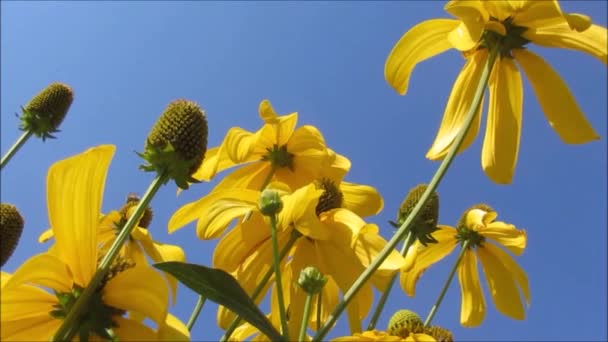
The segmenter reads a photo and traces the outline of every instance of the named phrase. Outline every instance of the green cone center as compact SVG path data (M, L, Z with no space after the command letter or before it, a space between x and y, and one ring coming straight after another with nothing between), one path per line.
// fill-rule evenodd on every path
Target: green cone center
M262 158L262 160L270 162L273 167L277 168L288 168L293 172L293 154L287 151L287 146L285 145L279 146L275 144L272 148L267 148L267 153Z

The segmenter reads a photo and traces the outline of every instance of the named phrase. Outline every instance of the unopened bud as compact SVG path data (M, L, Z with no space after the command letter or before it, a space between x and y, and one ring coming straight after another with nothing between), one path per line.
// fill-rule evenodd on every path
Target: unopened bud
M279 214L283 207L283 202L278 191L272 189L268 189L263 190L260 196L259 201L259 208L261 213L266 216L270 216L274 215Z
M308 294L313 295L319 293L322 289L326 283L328 279L316 268L312 266L309 266L301 270L298 280L298 285Z
M433 238L431 234L437 230L437 225L439 213L439 198L437 192L434 191L421 210L410 229L419 241L426 246L427 243L437 243L436 239ZM402 203L398 213L397 222L390 222L393 226L398 227L402 225L403 223L413 210L427 188L427 184L420 184L410 190L407 196Z
M15 206L5 203L0 203L0 210L0 266L3 266L13 253L17 246L24 227L24 220Z
M55 137L51 134L59 131L58 128L68 111L73 100L73 93L71 88L65 84L61 83L52 83L32 98L26 106L22 108L21 123L20 129L24 131L30 131L35 135L44 139Z
M389 321L387 331L390 335L395 336L400 336L406 338L411 334L422 333L424 329L424 325L418 314L412 311L403 309L395 312Z
M155 171L160 174L166 173L169 179L173 179L180 188L188 190L188 183L199 183L191 176L200 166L206 153L208 129L206 117L202 109L195 102L184 100L177 100L169 104L153 127L147 138L144 153L140 154L149 164L140 167L146 171Z

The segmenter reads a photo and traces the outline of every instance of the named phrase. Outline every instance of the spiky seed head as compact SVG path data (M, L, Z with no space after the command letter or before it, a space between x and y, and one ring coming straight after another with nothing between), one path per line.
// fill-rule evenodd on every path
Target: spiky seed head
M439 326L431 326L427 328L426 327L424 333L431 336L432 337L438 342L452 342L454 341L452 333L447 329L443 328Z
M30 131L35 135L45 140L47 138L54 138L53 133L58 132L58 128L65 117L73 101L73 91L68 85L57 82L49 85L31 99L26 106L22 108L21 123L20 129L24 131Z
M15 206L7 203L0 203L0 210L0 266L2 266L6 263L13 253L17 246L24 227L24 220Z
M390 320L388 324L387 331L390 335L395 336L400 336L404 338L408 337L410 333L421 333L424 329L423 327L424 325L418 314L409 310L403 309L394 313Z
M159 173L168 172L169 179L173 179L180 188L185 189L189 187L187 182L194 183L199 182L191 176L200 166L206 153L208 130L207 121L203 110L194 102L186 100L177 100L169 104L153 127L146 140L144 153L140 155L150 164L141 166L145 171L155 171Z
M316 212L317 216L324 212L337 208L341 208L343 201L343 195L339 188L335 183L336 182L326 178L324 178L315 182L315 184L317 189L322 189L324 190L322 194L319 198L318 203L316 207Z
M421 210L411 228L412 231L420 242L424 245L431 242L436 243L437 241L432 237L431 233L437 230L437 226L439 213L439 195L434 191ZM390 222L395 226L400 227L410 214L428 187L426 184L419 184L410 190L407 196L401 204L397 218L397 222Z
M312 266L309 266L301 270L298 280L298 285L308 294L313 295L319 293L327 282L328 278L321 273L318 269Z

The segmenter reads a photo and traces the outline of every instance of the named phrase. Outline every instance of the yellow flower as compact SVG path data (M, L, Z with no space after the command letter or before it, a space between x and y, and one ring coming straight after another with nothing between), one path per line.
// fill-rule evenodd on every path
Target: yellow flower
M522 254L526 246L526 234L524 230L518 230L515 226L496 220L497 214L487 206L479 205L467 211L457 228L439 225L439 229L431 235L439 242L424 247L417 242L411 247L406 258L408 262L400 278L401 286L408 295L414 296L416 282L426 269L452 252L456 246L468 240L469 244L458 266L458 275L462 296L460 321L463 326L478 326L483 320L485 313L485 302L478 276L477 259L479 257L493 301L500 312L509 317L522 320L525 316L520 290L527 305L530 301L530 297L527 277L525 273L510 255L496 245L502 246L518 256ZM415 260L412 265L411 260Z
M517 159L521 129L523 96L522 79L515 61L526 75L550 124L565 143L580 144L600 138L588 122L565 83L552 67L539 56L525 48L525 44L532 43L542 46L578 50L589 54L607 64L607 29L591 23L589 17L578 14L564 14L556 1L538 1L534 0L514 1L457 1L451 0L444 9L460 19L431 19L418 24L404 34L388 56L385 67L385 78L401 95L406 93L411 73L416 64L452 48L462 51L467 59L465 65L454 83L436 139L426 156L433 160L443 159L463 124L467 112L471 106L476 85L479 81L483 67L488 57L488 44L500 44L500 51L489 81L489 99L487 125L482 151L482 166L487 175L496 183L511 183ZM459 151L466 149L475 139L480 125L481 105Z
M379 341L402 342L407 342L430 341L434 342L436 341L433 337L423 333L410 334L405 338L398 336L394 336L387 333L383 331L373 330L371 331L365 331L361 333L356 333L351 336L346 336L333 339L332 342L368 342Z
M50 169L47 178L47 198L49 218L55 239L52 253L43 253L30 258L10 277L2 276L1 316L1 340L49 340L56 332L75 299L88 284L95 273L100 256L98 252L98 218L107 170L115 149L113 145L102 145L54 164ZM168 295L167 285L161 275L146 265L134 264L131 260L118 259L111 268L98 290L91 299L87 318L81 325L82 333L90 334L93 339L99 337L110 327L121 340L135 339L156 340L156 332L131 317L131 313L151 318L157 325L163 323L167 315Z

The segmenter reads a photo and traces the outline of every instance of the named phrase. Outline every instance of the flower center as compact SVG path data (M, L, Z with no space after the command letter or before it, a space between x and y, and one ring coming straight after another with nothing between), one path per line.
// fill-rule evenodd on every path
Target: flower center
M501 22L507 34L504 36L494 31L486 30L483 37L481 46L490 49L499 43L500 55L503 57L513 58L511 54L511 50L514 49L522 48L531 41L528 40L521 36L528 28L512 24L512 17L510 17ZM492 21L499 22L496 18L491 17L490 20Z
M129 194L127 198L126 202L123 206L119 211L120 216L120 220L114 223L116 230L116 235L123 229L127 222L132 212L138 204L140 200L135 194ZM153 212L151 208L147 207L144 211L140 219L139 223L139 227L147 229L150 224L153 217Z
M320 197L318 203L316 207L316 212L317 216L324 212L337 208L341 208L343 200L343 194L339 189L334 182L326 178L324 178L315 182L317 189L323 189L324 191Z
M262 161L267 161L271 163L275 168L282 168L286 167L293 171L293 154L287 151L287 146L285 145L279 146L275 144L272 148L267 148L267 154L262 157Z
M472 249L473 248L481 245L485 242L485 238L476 231L469 228L463 225L457 226L457 231L456 238L462 245L465 241L469 241L468 248Z

